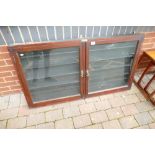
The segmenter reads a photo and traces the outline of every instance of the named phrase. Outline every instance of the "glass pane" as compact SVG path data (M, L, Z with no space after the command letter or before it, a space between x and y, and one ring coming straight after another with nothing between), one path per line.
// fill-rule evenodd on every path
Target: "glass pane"
M124 42L120 43L110 44L98 45L90 46L89 55L90 56L89 61L90 59L89 66L89 73L90 71L89 82L88 90L89 92L100 91L105 89L109 89L117 87L124 86L128 84L128 79L129 77L132 64L135 53L136 52L137 42Z
M26 53L21 53L19 54L24 72L25 72L27 82L32 96L33 102L43 101L46 100L60 98L70 96L79 95L80 91L80 83L79 72L80 68L79 67L79 47L76 47L72 48L67 48L53 49L41 51L34 51Z

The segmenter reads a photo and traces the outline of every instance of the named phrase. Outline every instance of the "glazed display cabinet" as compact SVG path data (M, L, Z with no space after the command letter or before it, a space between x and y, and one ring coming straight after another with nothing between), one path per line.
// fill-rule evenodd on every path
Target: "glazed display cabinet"
M69 101L87 97L116 92L123 90L130 89L132 82L135 68L137 64L137 60L139 53L141 41L143 40L143 35L131 35L129 36L121 36L110 38L85 39L57 42L51 42L31 44L19 45L12 46L8 47L13 61L16 68L21 85L28 104L31 107L35 107L47 105L56 103Z

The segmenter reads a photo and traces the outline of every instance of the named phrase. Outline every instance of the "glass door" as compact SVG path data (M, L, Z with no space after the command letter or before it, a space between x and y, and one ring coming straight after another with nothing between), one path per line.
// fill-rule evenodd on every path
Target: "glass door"
M26 85L28 88L31 99L33 104L37 104L45 102L60 100L61 98L61 100L72 97L79 97L82 95L83 91L82 76L80 75L83 68L82 62L80 62L81 58L82 49L79 41L78 43L73 46L72 47L72 44L67 45L70 47L64 47L59 43L60 44L56 43L58 45L63 47L58 47L57 47L46 49L42 48L42 50L37 50L33 49L27 52L22 51L18 51L16 57L19 59L24 76Z
M136 68L138 53L143 36L139 35L133 35L129 36L121 36L110 38L101 38L89 40L85 39L79 40L58 42L40 43L35 44L19 45L9 47L10 54L12 55L12 59L15 65L22 88L29 106L34 107L41 106L78 99L89 96L94 96L98 94L103 94L109 91L109 92L119 91L124 89L128 89L131 87L134 71Z
M87 60L86 65L87 77L86 81L87 85L86 91L86 95L103 92L109 90L126 87L129 87L129 83L133 64L133 60L135 56L137 50L138 40L127 39L123 41L124 40L120 41L118 36L118 40L114 39L108 40L107 38L107 41L99 39L89 41L87 47Z

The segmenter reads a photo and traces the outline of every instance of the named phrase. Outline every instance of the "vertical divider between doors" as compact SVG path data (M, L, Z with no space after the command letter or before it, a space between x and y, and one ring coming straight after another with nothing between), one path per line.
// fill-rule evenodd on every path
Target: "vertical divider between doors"
M85 96L85 42L83 41L81 41L80 50L80 89L81 97L84 98Z

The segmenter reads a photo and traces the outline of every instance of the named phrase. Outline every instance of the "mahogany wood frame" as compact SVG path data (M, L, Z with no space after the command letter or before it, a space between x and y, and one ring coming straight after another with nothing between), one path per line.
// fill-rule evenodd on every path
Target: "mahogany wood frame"
M121 91L130 89L131 87L134 76L134 73L137 67L138 63L138 59L140 54L140 50L141 44L144 38L144 35L140 34L136 34L138 35L121 36L110 38L102 38L92 39L88 40L88 42L86 46L86 70L89 70L89 47L91 46L91 42L95 42L95 45L108 44L118 43L121 42L136 41L138 42L135 55L133 62L132 67L129 78L127 86L118 87L112 88L114 89L109 89L101 91L94 92L90 93L88 92L88 88L89 82L88 84L89 78L87 75L86 80L86 85L85 89L86 94L85 95L86 97L90 97L94 96L107 94L116 92L120 92Z
M60 42L51 42L41 43L27 44L21 45L9 46L8 49L10 52L11 57L17 71L17 72L21 86L27 101L29 107L38 107L53 104L65 102L75 100L82 98L94 96L111 93L120 91L130 89L132 82L135 70L137 67L138 61L137 61L139 54L141 42L142 42L144 38L142 34L139 35L121 36L110 38L105 38L91 39L87 40L85 39L81 41L81 40L64 41ZM24 74L18 53L21 52L23 53L42 50L58 48L64 48L67 47L79 47L80 49L80 54L79 58L80 66L80 72L82 71L84 72L84 76L79 75L80 77L80 95L69 97L67 97L49 100L33 103L31 94L29 90L25 75ZM98 92L93 92L93 94L89 94L88 91L88 78L86 71L89 70L89 45L90 47L92 41L95 41L95 44L106 44L131 41L138 41L138 44L130 75L129 81L128 82L128 86L124 86Z
M27 81L26 80L20 59L18 55L19 52L25 53L34 51L35 52L40 51L38 50L43 50L59 48L72 47L79 47L80 49L79 56L80 70L83 70L84 72L84 64L82 58L83 60L83 53L85 46L83 42L82 44L80 40L75 40L73 41L54 42L41 43L29 44L20 45L10 46L9 45L8 49L10 52L11 57L14 64L16 68L20 83L29 107L38 107L53 104L70 101L74 100L79 99L84 96L84 75L83 77L79 75L80 79L80 92L78 92L82 95L71 96L73 97L67 97L43 101L33 103L31 94L29 90Z

